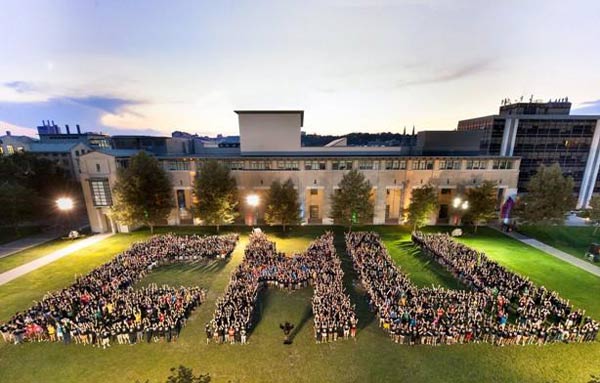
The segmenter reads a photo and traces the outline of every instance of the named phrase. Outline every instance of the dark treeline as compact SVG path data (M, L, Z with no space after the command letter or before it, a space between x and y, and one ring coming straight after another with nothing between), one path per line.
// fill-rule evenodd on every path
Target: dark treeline
M333 136L335 135L327 135L309 134L303 135L301 141L303 146L324 146L332 141L343 137L347 137L349 147L350 146L389 146L412 145L416 137L409 134L405 134L388 132L384 132L380 133L351 133L347 135Z

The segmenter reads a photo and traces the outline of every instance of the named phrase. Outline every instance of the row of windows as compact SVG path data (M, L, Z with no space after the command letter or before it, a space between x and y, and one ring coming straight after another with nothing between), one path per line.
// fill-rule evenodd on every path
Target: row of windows
M355 168L361 170L377 170L381 169L390 170L403 170L407 169L407 160L359 160L355 162L351 160L333 160L331 163L331 170L350 170ZM226 161L225 164L232 170L300 170L300 161L294 160L285 160L276 161L274 167L272 161L266 160L241 161L237 160L235 161ZM411 160L411 170L461 170L463 167L463 160L437 160L437 168L433 159L427 159L423 160ZM327 170L327 161L323 160L305 160L303 170ZM467 160L465 168L469 170L481 170L488 169L490 160ZM190 170L190 163L185 161L164 161L166 170ZM513 160L505 159L507 160L494 160L492 163L492 169L513 169Z

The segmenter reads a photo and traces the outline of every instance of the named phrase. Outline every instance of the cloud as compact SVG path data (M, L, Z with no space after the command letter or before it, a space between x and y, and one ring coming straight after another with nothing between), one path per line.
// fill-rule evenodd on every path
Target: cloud
M399 88L416 85L421 85L443 83L456 80L467 77L469 77L482 72L488 69L491 60L485 59L463 65L448 71L444 71L420 78L409 80L403 80L396 82L395 87Z
M33 83L24 81L11 81L9 82L4 82L2 85L7 88L13 89L15 92L20 93L25 93L30 92L36 90L36 86Z
M69 97L67 99L77 104L88 107L93 108L112 114L118 114L126 110L128 106L143 104L143 101L136 100L113 97L93 96L88 96L86 97Z
M70 124L81 124L83 129L87 131L101 131L113 134L160 134L159 130L145 125L138 127L122 127L104 123L107 116L135 115L139 117L139 113L129 110L130 106L145 104L138 100L114 97L98 96L93 95L84 97L53 97L46 100L22 102L8 101L0 101L0 115L5 122L14 125L33 128L39 125L42 120L52 120L59 125Z
M580 104L575 108L573 110L573 114L594 115L600 115L600 99L597 100L589 101L584 102Z

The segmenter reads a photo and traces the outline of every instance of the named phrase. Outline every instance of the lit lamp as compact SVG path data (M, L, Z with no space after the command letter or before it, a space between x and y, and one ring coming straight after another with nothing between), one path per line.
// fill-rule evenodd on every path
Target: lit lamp
M468 209L469 207L469 202L466 200L463 201L460 197L457 197L453 199L452 205L455 210L460 211L460 210L464 211ZM455 225L458 225L461 217L461 214L457 213L456 216Z
M56 205L60 211L68 211L72 209L74 205L74 201L70 198L64 197L56 200Z
M246 202L249 206L253 208L252 217L251 221L250 222L251 225L256 225L257 223L257 208L260 202L260 197L256 194L251 194L246 197Z
M66 220L66 225L70 225L72 223L70 222L71 218L70 213L74 206L74 202L72 198L65 197L61 197L55 201L57 207L60 211L65 213L67 215ZM69 231L69 238L71 237Z

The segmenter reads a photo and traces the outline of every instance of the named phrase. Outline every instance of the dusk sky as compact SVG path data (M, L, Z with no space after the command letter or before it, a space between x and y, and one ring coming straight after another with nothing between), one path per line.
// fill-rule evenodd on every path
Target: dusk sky
M423 129L454 129L459 119L496 113L502 98L569 98L574 104L574 113L600 115L600 1L528 1L386 0L256 1L14 1L0 0L0 129L29 134L43 120L53 120L60 126L80 124L84 129L119 134L164 134L179 130L208 135L237 134L237 121L234 109L305 109L305 130L310 133L341 134L357 131L402 131L403 127Z

